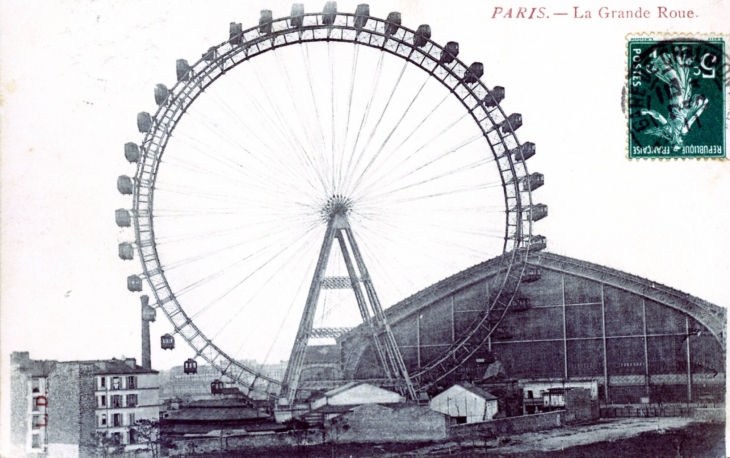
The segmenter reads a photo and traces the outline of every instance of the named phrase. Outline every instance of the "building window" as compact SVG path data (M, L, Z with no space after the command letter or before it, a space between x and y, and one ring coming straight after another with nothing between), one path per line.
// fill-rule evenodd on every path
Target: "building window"
M31 444L31 448L34 449L41 449L42 447L42 443L40 434L34 434L32 435Z
M119 445L122 443L122 439L121 434L120 432L114 432L116 433L112 433L111 438L113 443L117 445Z
M138 394L129 394L131 395L127 395L127 407L136 407L138 402L137 395Z
M133 389L137 388L137 377L135 376L128 376L127 379L127 389Z
M121 408L122 406L122 396L120 395L112 395L111 398L111 407L114 408Z
M106 407L106 395L101 395L103 396L99 396L99 407Z
M102 426L106 426L107 424L107 418L106 414L101 414L100 416L100 420L99 425Z
M129 432L129 444L136 444L137 442L137 433L135 429L130 429ZM130 417L134 416L132 415L134 414L130 414Z
M113 414L113 426L116 427L123 426L123 414L117 413L118 414Z
M100 389L105 389L106 387L106 377L102 377L104 376L100 377L99 378L99 385Z
M117 390L121 389L121 378L119 377L112 377L111 389L113 390Z
M136 421L135 414L136 413L131 413L129 414L128 415L129 423L127 424L131 425L134 425Z

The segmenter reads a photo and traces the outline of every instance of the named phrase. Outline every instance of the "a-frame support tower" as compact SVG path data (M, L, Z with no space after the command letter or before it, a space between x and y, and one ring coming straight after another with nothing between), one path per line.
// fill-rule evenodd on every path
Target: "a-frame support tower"
M338 241L353 292L363 321L369 328L372 333L374 347L386 376L390 379L402 380L407 395L412 399L416 399L416 392L381 305L348 221L347 214L348 210L346 202L335 200L329 211L327 228L295 341L284 378L282 392L291 406L295 399L301 373L303 368L305 351L312 332L312 327L321 290L325 281L325 273L335 239Z

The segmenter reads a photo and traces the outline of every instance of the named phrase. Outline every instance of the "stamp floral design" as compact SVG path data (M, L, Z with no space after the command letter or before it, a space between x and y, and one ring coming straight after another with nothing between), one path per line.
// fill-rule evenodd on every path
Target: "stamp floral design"
M721 71L725 64L724 41L683 40L656 40L649 38L629 40L629 154L629 158L716 157L725 157L725 130L726 96Z
M670 53L665 53L653 58L648 70L667 85L671 98L666 102L666 107L669 112L668 120L660 113L651 109L641 109L640 114L650 116L660 123L660 127L646 129L647 134L665 138L671 144L674 151L679 151L683 145L685 136L693 124L706 108L709 100L702 94L692 94L692 79L690 69L693 64L693 58L676 57Z

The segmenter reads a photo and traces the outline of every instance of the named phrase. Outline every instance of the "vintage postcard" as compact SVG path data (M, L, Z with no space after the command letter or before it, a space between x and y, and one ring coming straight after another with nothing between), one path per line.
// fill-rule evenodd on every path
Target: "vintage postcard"
M142 457L601 456L726 456L727 316L730 263L730 168L727 151L730 110L730 3L711 0L586 3L452 0L245 2L229 0L62 0L45 3L3 0L0 13L0 457Z

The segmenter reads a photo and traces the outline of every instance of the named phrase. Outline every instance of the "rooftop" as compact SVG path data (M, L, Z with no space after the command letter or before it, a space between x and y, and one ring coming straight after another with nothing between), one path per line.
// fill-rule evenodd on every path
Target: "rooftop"
M19 371L28 372L33 375L40 376L46 375L52 372L59 365L91 365L95 366L92 372L96 375L118 375L141 374L158 374L158 371L145 368L136 364L136 358L131 358L119 359L113 358L109 360L86 360L68 361L46 360L31 360L28 352L13 352L11 355L11 365Z

